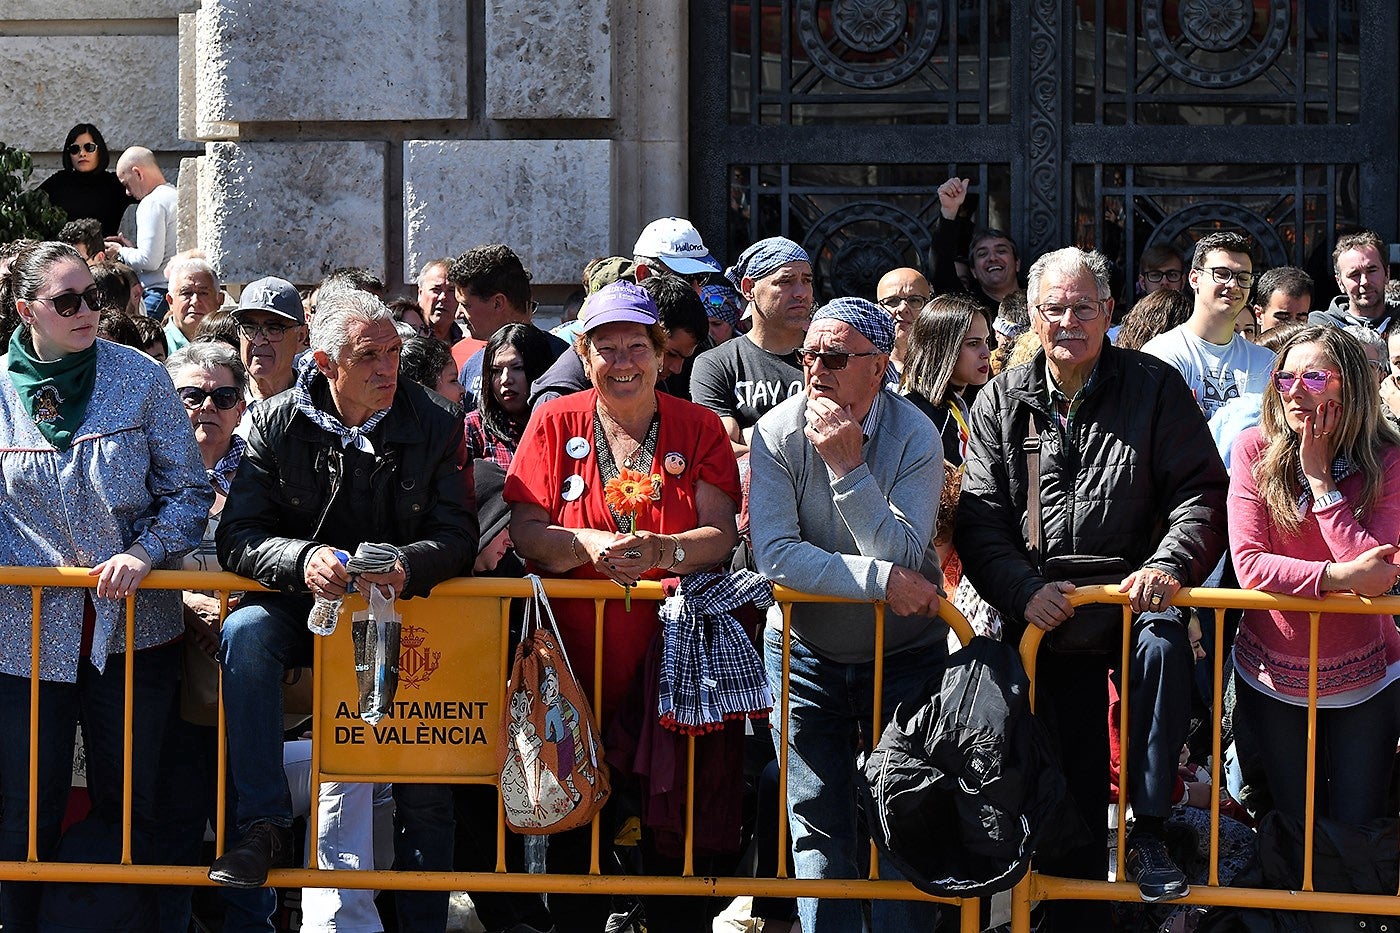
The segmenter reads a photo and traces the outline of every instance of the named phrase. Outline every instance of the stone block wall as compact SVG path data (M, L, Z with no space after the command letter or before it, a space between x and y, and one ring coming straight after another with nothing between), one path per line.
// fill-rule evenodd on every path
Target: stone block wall
M181 157L199 153L199 143L179 133L178 15L193 9L199 0L5 0L0 5L0 140L30 151L35 162L34 184L62 167L60 150L69 129L79 121L98 125L115 157L126 146L143 145L155 151L170 181L178 178ZM134 210L127 211L127 227L134 225Z
M686 212L686 5L678 0L351 0L335 4L302 0L9 0L0 6L0 138L35 151L39 179L58 166L58 149L71 123L86 119L101 126L114 150L137 143L154 148L168 177L180 179L180 245L203 247L231 285L275 272L307 285L335 266L367 265L394 286L409 284L424 261L484 243L505 242L520 252L545 304L561 302L577 285L582 266L595 256L628 252L642 225L655 217Z

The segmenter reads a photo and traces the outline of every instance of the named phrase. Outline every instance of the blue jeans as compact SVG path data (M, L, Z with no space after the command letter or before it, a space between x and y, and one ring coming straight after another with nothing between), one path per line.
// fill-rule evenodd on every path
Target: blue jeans
M226 711L228 762L237 795L236 820L239 831L245 832L256 822L265 821L281 827L290 827L293 820L291 796L284 770L282 678L286 669L311 665L314 639L306 624L312 598L260 594L247 596L245 602L227 616L223 625L219 655L223 671L222 690Z
M168 308L166 297L168 293L168 288L161 286L152 286L144 289L143 302L143 307L146 315L155 319L159 322Z
M217 728L186 722L181 716L178 696L172 703L157 791L162 817L160 828L162 861L176 865L201 865L205 827L216 820L217 774ZM225 906L222 933L273 933L272 915L277 905L273 889L239 889L226 887L219 890ZM169 886L159 889L160 933L187 933L192 912L192 888L185 886ZM228 787L229 822L237 804L236 788Z
M77 683L42 681L39 688L39 733L32 742L38 753L38 856L41 861L54 858L71 783L75 729L81 724L86 758L91 817L121 827L122 815L124 708L124 656L110 655L101 673L87 660L80 661ZM155 784L167 713L178 685L179 645L157 646L137 652L133 660L132 854L134 862L155 862L152 843L156 808ZM29 792L28 778L30 678L0 674L0 794L3 798L3 819L0 823L0 859L22 861L27 857ZM41 885L8 881L0 886L0 918L6 933L26 933L36 927Z
M396 783L393 788L395 804L395 869L414 871L449 871L453 869L454 845L456 828L452 785ZM403 930L440 930L446 928L449 908L449 892L417 891L398 891L395 896L399 927Z
M840 663L820 656L792 638L788 722L781 721L782 632L768 627L764 634L765 663L775 702L773 741L780 756L783 732L789 735L787 802L792 847L797 878L863 878L861 860L869 842L857 830L856 758L859 748L871 749L880 737L872 732L874 663ZM936 644L888 656L885 661L880 728L887 724L895 705L924 684L946 659L946 644L940 639ZM859 900L798 898L799 915L804 933L847 933L863 929L863 905ZM880 931L932 931L937 927L938 905L930 902L878 900L871 905L871 928ZM880 878L893 881L904 877L882 858Z

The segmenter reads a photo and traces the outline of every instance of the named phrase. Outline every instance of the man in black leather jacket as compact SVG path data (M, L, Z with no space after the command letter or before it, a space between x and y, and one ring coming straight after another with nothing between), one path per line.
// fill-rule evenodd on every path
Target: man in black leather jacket
M398 597L423 596L444 579L471 573L478 532L470 464L464 462L463 424L443 402L398 375L400 340L388 309L370 294L346 290L323 296L311 329L311 353L300 363L293 387L256 407L245 454L231 488L215 538L223 568L255 579L278 592L249 594L223 624L220 649L230 764L237 797L236 818L243 841L213 863L210 878L238 888L263 886L269 868L291 865L291 803L282 763L281 679L285 668L310 664L313 638L306 625L314 596L334 600L344 595L351 580L334 549L352 553L363 542L393 545L400 554L391 572L359 574L357 584L392 588ZM413 801L399 804L412 817Z
M971 440L954 539L966 573L980 594L1006 617L1009 639L1018 638L1028 624L1050 632L1075 615L1067 600L1074 586L1043 573L1044 559L1074 555L1120 558L1132 569L1121 582L1135 614L1128 680L1130 721L1126 778L1137 824L1129 840L1127 866L1147 901L1175 899L1188 892L1185 876L1166 854L1161 828L1170 811L1177 761L1187 733L1192 655L1181 615L1169 605L1181 585L1199 585L1224 551L1227 477L1200 410L1179 373L1154 357L1105 345L1112 310L1106 258L1071 247L1040 257L1029 274L1030 320L1044 347L1032 362L1004 373L979 394L970 415ZM1108 798L1107 674L1116 652L1062 653L1041 649L1037 673L1038 711L1051 713L1072 795L1094 841L1058 860L1040 860L1048 873L1104 880L1107 869L1102 835ZM1040 437L1041 552L1029 553L1028 462L1025 446L1033 419ZM1102 904L1067 902L1055 905L1070 929L1107 928Z

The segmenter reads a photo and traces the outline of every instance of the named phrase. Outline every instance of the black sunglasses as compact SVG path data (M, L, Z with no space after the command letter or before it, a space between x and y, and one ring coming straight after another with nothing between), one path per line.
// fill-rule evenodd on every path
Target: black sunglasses
M177 394L188 409L195 410L203 406L206 398L212 397L216 408L220 410L228 410L234 408L239 402L241 397L238 388L231 386L225 386L209 391L193 386L177 387Z
M82 304L95 311L101 311L107 304L105 296L95 285L81 293L66 293L49 297L37 296L32 300L39 301L46 301L52 304L56 312L63 317L70 317L76 314Z
M804 348L796 350L796 355L800 364L804 366L811 366L819 359L827 370L834 371L845 370L851 357L869 357L881 355L877 352L868 352L852 353L840 351L834 351L824 352Z
M75 155L81 152L85 152L90 154L98 151L98 146L94 143L90 142L81 145L76 143L70 144L67 148L68 155Z

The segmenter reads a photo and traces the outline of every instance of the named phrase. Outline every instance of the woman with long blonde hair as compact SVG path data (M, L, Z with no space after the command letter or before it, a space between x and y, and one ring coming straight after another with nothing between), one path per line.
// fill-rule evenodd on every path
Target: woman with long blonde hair
M1233 449L1229 509L1231 548L1241 587L1275 593L1315 597L1337 591L1376 597L1392 589L1400 575L1395 556L1400 535L1400 435L1382 416L1374 376L1359 341L1334 327L1304 327L1282 346L1264 394L1259 427L1242 432ZM1316 813L1351 824L1382 816L1400 725L1400 636L1392 615L1321 614L1319 624ZM1310 620L1308 613L1255 609L1244 614L1233 651L1238 680L1236 717L1256 734L1264 768L1278 810L1300 819L1304 816Z

